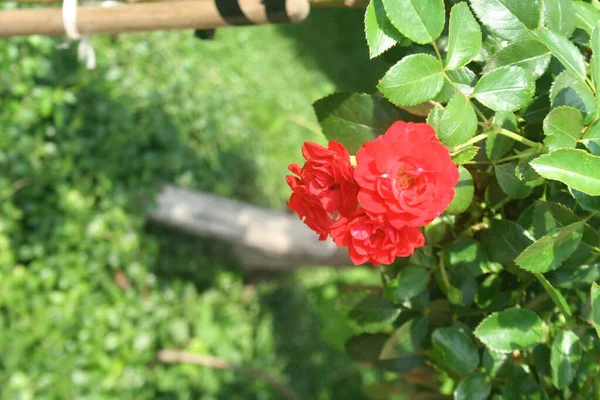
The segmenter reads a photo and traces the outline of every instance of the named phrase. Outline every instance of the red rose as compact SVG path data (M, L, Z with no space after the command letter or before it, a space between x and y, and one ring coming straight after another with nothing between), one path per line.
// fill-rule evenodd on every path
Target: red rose
M415 227L394 228L382 218L375 218L369 215L363 207L353 213L350 217L344 217L335 222L331 228L331 235L335 243L339 246L348 246L350 258L356 266L370 261L374 266L381 264L391 264L396 257L406 257L411 255L415 248L422 247L425 242L423 234Z
M291 164L288 169L299 177L287 176L286 180L294 192L288 203L288 207L297 213L309 227L319 233L321 240L326 240L330 227L334 220L333 216L350 214L357 209L358 203L357 196L359 187L354 179L354 170L350 162L350 154L344 146L335 141L330 141L327 148L313 142L305 142L302 148L303 157L307 160L301 169L298 164Z
M293 191L289 201L287 202L287 206L292 210L297 213L308 227L319 234L319 240L326 240L329 234L330 228L334 221L331 215L326 211L318 200L307 192L306 187L299 178L292 176L287 176L286 181Z
M385 216L392 226L399 228L406 226L424 226L440 215L453 199L455 193L454 188L459 179L458 168L452 161L448 151L439 141L432 127L424 123L405 123L400 121L393 124L385 134L372 141L365 143L357 153L357 166L355 172L355 177L360 187L358 198L361 205L370 213Z

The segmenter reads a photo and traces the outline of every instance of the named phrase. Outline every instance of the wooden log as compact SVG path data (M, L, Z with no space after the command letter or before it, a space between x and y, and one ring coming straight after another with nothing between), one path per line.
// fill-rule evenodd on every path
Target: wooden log
M339 248L331 241L319 241L317 235L303 224L296 215L280 213L237 201L222 198L214 195L167 186L157 197L155 210L151 211L150 218L155 222L176 228L190 234L224 240L234 245L236 254L243 266L253 269L279 269L299 266L316 265L349 266L351 262L346 249Z
M187 29L212 29L225 26L279 23L286 22L300 22L306 18L310 8L307 0L184 0L180 1L141 3L110 7L78 7L77 12L77 29L82 35L109 34L154 30ZM40 34L39 35L65 35L61 8L36 8L34 9L17 9L0 11L0 37Z

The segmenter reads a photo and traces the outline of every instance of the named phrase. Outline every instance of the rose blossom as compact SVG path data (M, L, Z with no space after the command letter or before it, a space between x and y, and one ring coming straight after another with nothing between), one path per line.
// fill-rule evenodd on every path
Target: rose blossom
M373 217L368 214L365 209L361 208L348 217L344 217L335 222L331 228L331 235L335 243L339 246L348 246L350 258L356 266L370 261L374 266L381 264L391 264L396 257L406 257L411 255L415 249L424 245L425 241L423 234L415 227L394 228L382 218Z
M357 153L357 166L355 170L355 177L360 187L358 198L361 205L372 214L384 216L393 227L400 228L406 226L424 226L440 215L453 199L455 193L454 188L459 179L458 168L452 161L448 151L439 141L432 127L424 123L406 123L399 121L391 126L385 134L372 141L365 143Z
M344 146L332 139L326 148L316 143L305 142L302 148L302 153L306 161L302 168L297 164L292 164L287 168L297 176L286 176L287 182L294 192L287 204L289 208L296 212L310 228L320 234L320 240L325 240L328 235L330 226L338 215L345 216L355 211L358 205L358 186L354 178L354 170L350 162L350 154Z

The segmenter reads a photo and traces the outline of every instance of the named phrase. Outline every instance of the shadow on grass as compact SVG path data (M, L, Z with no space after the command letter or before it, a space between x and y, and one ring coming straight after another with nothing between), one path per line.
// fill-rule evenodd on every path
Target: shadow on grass
M362 379L354 368L349 356L343 351L335 348L322 337L321 329L324 322L322 316L316 315L314 303L321 304L325 301L316 289L308 290L295 280L292 275L286 275L274 291L262 296L261 301L263 307L272 313L276 349L278 358L285 363L284 372L295 389L299 391L302 398L309 399L325 398L338 400L353 399L357 400L366 399L361 391ZM333 341L337 338L327 338Z
M165 183L186 183L206 191L223 192L238 200L253 201L260 197L260 188L255 181L257 166L243 148L230 149L215 158L225 161L217 171L177 136L179 128L163 110L159 100L146 108L134 105L137 100L118 91L115 82L94 76L85 77L70 53L55 53L49 74L39 81L50 88L60 86L75 93L78 102L55 110L52 117L40 121L36 129L58 126L60 137L56 142L59 154L68 155L65 164L50 164L37 176L27 176L36 183L15 194L15 203L27 211L21 222L32 235L14 241L15 249L29 242L46 242L60 231L60 225L73 216L59 204L64 194L59 187L74 188L93 200L89 215L77 222L82 226L89 224L95 214L108 210L116 214L108 229L118 240L73 235L64 246L93 260L89 274L107 273L101 269L121 268L128 263L140 262L166 284L175 280L191 281L199 291L209 288L220 270L229 269L249 280L256 279L238 268L228 245L214 240L196 238L157 225L144 223L151 201ZM275 290L262 298L263 312L272 314L277 357L286 361L285 375L303 398L361 399L359 387L361 381L354 376L336 375L352 364L347 356L320 337L319 330L322 321L309 300L310 292L285 273ZM321 68L333 80L340 91L371 91L386 68L382 63L368 60L368 53L362 37L362 10L314 10L306 24L281 26L279 31L295 40L300 57L308 68ZM120 255L118 248L121 229L129 229L139 236L140 248L123 254L120 260L109 262L111 251ZM232 399L242 384L238 382L223 387L222 399ZM48 253L61 250L47 246ZM19 259L24 265L31 260Z
M304 61L307 68L312 68L316 67L327 74L341 92L361 92L370 93L376 91L375 87L379 79L383 76L389 65L380 59L370 60L364 32L364 9L334 8L325 8L313 7L307 20L299 24L290 24L278 26L279 31L294 40L300 60Z

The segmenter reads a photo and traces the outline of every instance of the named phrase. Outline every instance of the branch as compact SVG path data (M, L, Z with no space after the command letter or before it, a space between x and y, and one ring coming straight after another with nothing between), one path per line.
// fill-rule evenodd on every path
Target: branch
M162 362L168 364L185 363L217 369L226 370L231 370L240 374L248 376L253 378L262 380L281 394L285 398L289 400L301 400L300 396L288 387L280 383L270 375L264 372L251 368L232 364L225 360L210 356L193 354L182 350L162 350L157 353L157 359Z

